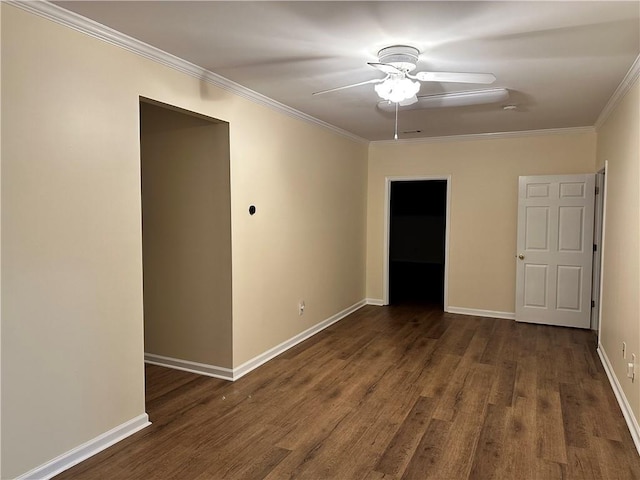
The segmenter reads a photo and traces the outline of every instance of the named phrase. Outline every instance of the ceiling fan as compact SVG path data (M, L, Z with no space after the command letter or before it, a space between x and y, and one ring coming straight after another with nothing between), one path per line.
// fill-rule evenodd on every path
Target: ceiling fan
M422 71L412 74L416 67L420 51L414 47L403 45L395 45L381 49L378 53L378 62L367 64L385 73L385 78L378 78L312 93L319 95L369 84L375 84L374 90L385 102L380 102L402 106L407 106L415 104L422 98L426 99L432 96L417 97L421 82L448 82L455 83L488 84L495 82L496 77L490 73L440 72ZM447 106L448 102L442 101L450 95L456 97L456 101L450 103L457 106L465 104L463 99L469 99L467 104L490 103L503 100L508 96L508 91L504 89L475 90L475 95L460 96L458 92L438 94L439 102L427 101L425 106ZM487 95L482 94L487 91Z
M496 88L458 92L448 92L435 95L417 96L420 89L420 82L440 82L482 84L490 84L496 81L496 77L490 73L446 72L435 72L423 71L412 73L416 68L420 51L414 47L403 45L394 45L381 49L378 53L378 62L367 64L385 73L385 78L378 78L312 93L319 95L369 84L375 84L374 88L379 97L383 99L377 106L383 110L395 110L395 131L394 138L398 140L398 106L413 108L422 108L475 105L493 103L505 100L509 95L509 91L504 88Z

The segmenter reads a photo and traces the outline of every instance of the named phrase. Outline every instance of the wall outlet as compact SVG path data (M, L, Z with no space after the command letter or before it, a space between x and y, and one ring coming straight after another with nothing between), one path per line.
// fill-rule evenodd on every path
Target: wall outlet
M622 355L623 359L626 359L626 342L622 342Z
M631 380L633 383L635 376L635 364L636 358L635 354L631 354L631 359L632 361L627 364L627 375Z
M304 313L305 308L305 304L304 300L301 300L299 303L299 316L302 316Z

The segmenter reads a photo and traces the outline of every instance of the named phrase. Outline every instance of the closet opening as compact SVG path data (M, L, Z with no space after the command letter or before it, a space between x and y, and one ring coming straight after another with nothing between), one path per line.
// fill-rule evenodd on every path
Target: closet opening
M232 312L230 150L228 123L147 99L140 98L140 143L144 328L144 356L146 363L215 376L224 376L232 367Z
M436 179L432 180L415 180L391 181L389 192L389 217L388 300L389 305L410 304L422 304L444 308L445 301L448 183L448 179Z

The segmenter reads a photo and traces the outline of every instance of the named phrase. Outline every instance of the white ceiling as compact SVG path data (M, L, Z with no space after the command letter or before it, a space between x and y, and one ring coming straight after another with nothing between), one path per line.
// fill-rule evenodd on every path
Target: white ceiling
M200 66L284 104L368 140L392 139L394 115L377 109L378 98L371 84L319 96L311 96L316 91L385 76L365 63L377 61L376 52L386 46L400 44L415 46L422 52L417 70L494 73L498 80L491 86L509 88L511 95L509 101L492 105L399 111L399 132L421 130L419 134L399 134L406 138L592 126L640 52L640 1L534 2L435 1L295 2L145 1L139 2L63 1L54 3ZM423 83L420 95L483 88L487 86L444 83ZM519 106L516 111L503 111L505 103Z

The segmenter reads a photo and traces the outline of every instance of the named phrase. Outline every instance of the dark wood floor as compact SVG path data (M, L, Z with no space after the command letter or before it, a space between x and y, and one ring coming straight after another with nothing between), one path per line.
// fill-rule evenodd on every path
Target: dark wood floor
M61 479L368 479L640 479L640 460L595 350L595 337L589 331L525 324L504 320L452 315L420 307L366 307L233 383L154 366L147 366L147 409L153 425L57 477Z

